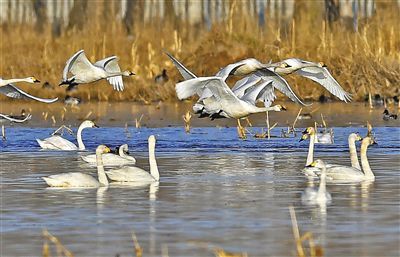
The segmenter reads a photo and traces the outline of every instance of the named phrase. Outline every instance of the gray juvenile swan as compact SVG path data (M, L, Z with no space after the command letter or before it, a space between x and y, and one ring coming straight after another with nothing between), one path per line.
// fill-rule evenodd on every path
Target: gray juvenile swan
M118 152L117 154L111 153L104 154L102 157L104 166L116 166L129 165L133 165L136 163L136 159L132 156L128 155L129 151L128 145L127 144L123 144L118 148ZM96 164L96 157L95 153L90 155L80 157L86 162L92 164Z
M315 167L321 169L320 181L318 190L312 187L308 187L302 194L301 199L303 204L310 205L325 205L331 202L332 199L330 193L326 191L326 170L327 168L325 164L322 160L318 159L316 161L311 163L310 165L311 167Z
M97 166L98 180L87 174L79 172L72 172L53 175L46 177L41 178L51 187L87 187L96 188L102 186L108 186L108 180L104 170L103 162L102 158L102 154L109 153L110 149L104 145L99 145L96 149L96 156Z
M119 58L115 56L108 57L97 62L93 64L88 60L84 52L84 50L80 50L71 57L66 63L63 73L63 77L62 81L59 85L69 85L68 88L69 90L76 86L80 84L84 84L94 82L103 79L107 79L109 83L113 86L114 90L123 91L124 87L122 79L122 76L132 76L135 74L130 71L123 71L122 73L118 63ZM73 76L69 78L68 77L69 72L73 74Z
M149 159L150 169L150 173L140 168L136 167L123 167L119 169L115 169L107 171L107 175L112 181L125 182L152 182L159 181L160 177L157 165L155 154L155 147L156 139L154 135L151 135L148 139Z
M0 78L0 94L2 94L6 96L11 98L22 99L36 100L37 101L47 103L51 103L55 102L59 99L58 98L50 99L46 99L37 97L29 94L20 89L11 83L25 82L30 83L39 83L40 81L34 77L26 77L28 78L16 79L8 79L8 80Z
M55 150L85 150L85 145L83 144L82 137L82 130L86 128L98 128L98 127L93 121L87 120L82 122L78 129L77 134L77 138L78 146L66 139L65 139L58 135L54 135L45 139L41 140L42 139L36 139L36 140L42 149Z

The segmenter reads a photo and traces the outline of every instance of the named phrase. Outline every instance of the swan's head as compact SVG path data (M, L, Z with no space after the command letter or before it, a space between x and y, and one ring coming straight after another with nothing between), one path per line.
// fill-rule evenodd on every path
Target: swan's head
M150 145L154 145L156 143L156 139L154 135L150 135L152 136L149 136L148 140L148 144Z
M325 167L325 162L323 160L319 159L316 160L309 165L305 167L312 167L321 168L321 169Z
M33 77L27 77L26 80L27 82L32 83L40 83L40 81L36 78L32 76Z
M80 127L87 128L98 128L100 127L96 125L93 121L87 120L83 122L82 123L80 126Z
M136 75L134 72L130 71L126 70L128 71L123 71L122 73L124 76L128 76L127 77Z
M274 108L274 111L285 111L288 109L284 106L279 104L277 105L276 105L272 108Z
M99 145L96 149L96 154L102 154L109 153L111 151L110 148L104 145Z
M356 133L351 133L349 136L349 140L360 141L363 139L359 134L358 132Z
M368 146L372 145L377 144L377 143L374 137L372 136L368 136L366 137L362 140L362 144L367 144Z
M314 135L315 133L315 128L313 127L309 127L305 129L302 133L303 135L305 134L310 135Z
M119 147L119 151L121 151L126 154L129 154L129 149L128 144L124 144Z

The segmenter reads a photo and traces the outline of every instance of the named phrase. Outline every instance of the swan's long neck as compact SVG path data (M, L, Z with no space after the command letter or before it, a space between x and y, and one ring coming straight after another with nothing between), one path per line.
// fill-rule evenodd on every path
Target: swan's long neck
M367 140L363 140L361 146L360 155L361 159L361 163L365 178L369 180L374 180L375 178L375 176L372 171L369 164L367 157L367 149L369 145L369 143Z
M350 136L348 139L349 148L351 163L352 167L357 169L361 170L361 169L358 158L357 153L355 142L355 140L354 138Z
M78 146L79 150L85 150L85 145L83 144L82 137L82 130L87 127L85 127L81 125L78 129L77 134L77 138Z
M149 159L150 169L150 173L156 181L159 181L159 173L157 164L155 156L155 143L153 142L149 144Z
M97 166L98 178L99 182L103 185L108 186L109 183L108 182L107 176L106 176L103 163L102 154L96 152L96 160Z
M306 166L310 165L313 161L313 156L314 146L316 134L311 134L310 136L310 140L308 153L307 157Z
M6 80L2 79L0 83L1 83L0 85L3 86L7 85L11 83L26 82L31 83L31 81L26 78L22 78L24 79L10 79Z
M326 191L326 167L325 165L322 169L322 171L320 177L320 181L319 188L317 194L317 198L320 199L325 199Z

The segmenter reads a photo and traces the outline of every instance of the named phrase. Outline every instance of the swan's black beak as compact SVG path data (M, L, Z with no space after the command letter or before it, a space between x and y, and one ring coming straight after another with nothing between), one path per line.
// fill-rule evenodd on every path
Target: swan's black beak
M128 151L126 151L126 154L129 155L131 153Z
M40 83L40 80L39 80L35 78L33 81L35 83Z
M282 111L287 111L287 108L286 107L282 105L281 108Z
M69 85L69 82L67 81L63 81L57 86L68 85Z
M99 126L95 124L92 126L95 128L99 128Z
M129 74L129 76L133 76L136 75L136 74L130 71Z
M304 166L308 168L313 167L312 164Z
M306 128L302 133L304 136L304 134L308 134L308 132Z

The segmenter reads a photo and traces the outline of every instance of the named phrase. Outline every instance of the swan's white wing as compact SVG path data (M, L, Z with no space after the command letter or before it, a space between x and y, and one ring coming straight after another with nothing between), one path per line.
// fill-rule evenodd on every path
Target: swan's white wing
M258 102L258 100L263 102L265 107L269 107L273 104L272 103L276 98L276 96L274 92L274 87L272 86L268 86L263 89L265 90L260 93L262 93L260 97L260 98L257 99Z
M78 150L78 147L74 144L68 140L65 139L60 136L56 135L52 136L43 140L44 141L47 143L48 143L61 150Z
M96 187L100 184L99 183L96 179L91 176L90 175L78 172L69 172L71 173L66 173L48 176L49 177L42 177L49 186L56 187Z
M95 66L91 64L91 63L86 56L84 52L84 50L80 50L70 58L67 62L63 72L63 80L65 81L67 80L68 72L70 72L74 75L80 74L91 73L89 74L93 73L95 74L99 72L97 71Z
M167 52L164 53L169 57L180 73L185 80L190 80L188 79L196 78L197 76L189 70L181 63L175 58L170 54Z
M201 77L199 78L195 78L183 81L176 84L175 88L177 95L178 99L182 100L190 97L196 94L200 97L202 97L203 91L206 85L202 82L206 79L203 78L210 78L208 77Z
M112 56L101 60L94 63L94 66L104 69L105 71L114 73L117 72L121 72L121 70L118 64L119 58L116 56ZM123 91L124 87L123 83L122 76L113 76L115 77L111 77L107 78L108 82L113 86L114 90L121 91Z
M33 96L23 91L12 84L8 84L8 85L1 87L0 88L0 93L9 97L19 99L32 99L41 102L48 103L52 103L58 100L58 98L50 99L46 99Z
M272 80L273 82L273 86L284 94L288 97L294 102L305 106L308 106L300 100L297 96L293 91L285 79L279 75L272 71L268 69L264 69L256 72L255 74L265 79L266 80Z
M228 77L229 75L234 73L238 68L244 65L246 65L245 60L237 62L236 63L230 64L223 68L219 71L217 72L215 76L218 77L222 78L225 81Z
M310 79L318 83L324 87L331 93L337 97L341 100L345 102L347 102L351 101L351 95L344 90L340 85L332 76L326 67L307 67L299 70L296 73L302 76Z
M155 181L154 180L154 178L146 171L140 168L136 167L124 167L120 169L109 170L105 172L109 178L110 179L114 181L129 182Z
M200 83L210 90L215 98L216 98L216 101L226 100L231 101L239 101L239 98L235 95L222 78L218 77L205 77L198 83Z
M251 75L241 80L237 81L232 89L232 90L237 97L241 98L247 92L245 91L257 84L261 79L261 77L255 75Z
M246 101L254 105L256 104L257 100L259 100L263 94L265 90L266 86L267 87L273 88L272 84L272 80L267 80L269 81L264 81L258 85L255 86L247 90L246 92L241 99L242 100Z
M29 114L23 119L19 119L12 117L11 117L8 115L0 114L0 118L2 118L11 121L9 122L22 123L26 121L31 119L33 117L31 116L33 115Z

